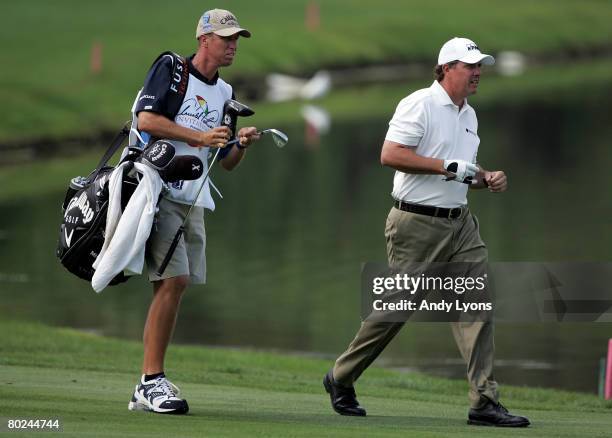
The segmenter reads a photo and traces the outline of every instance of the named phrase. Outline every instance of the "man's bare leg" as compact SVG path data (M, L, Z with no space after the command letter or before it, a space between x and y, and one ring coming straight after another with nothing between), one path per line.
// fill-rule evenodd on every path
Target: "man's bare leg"
M143 374L128 405L128 409L132 411L142 410L168 414L185 414L190 410L187 401L179 397L179 389L163 376L165 353L173 332L179 308L182 295L189 282L189 276L179 276L155 282L153 296L145 325L143 339L144 347Z
M154 292L144 329L143 339L144 347L144 357L142 369L143 374L148 375L164 372L164 361L166 350L173 333L182 296L183 293L189 283L189 276L178 276L154 282Z

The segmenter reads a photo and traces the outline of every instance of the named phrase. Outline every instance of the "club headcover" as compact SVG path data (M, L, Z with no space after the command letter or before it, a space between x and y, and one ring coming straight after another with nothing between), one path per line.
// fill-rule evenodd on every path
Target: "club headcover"
M197 156L189 155L176 155L175 147L169 142L165 140L159 140L149 146L142 152L141 161L145 164L155 169L159 172L161 178L166 182L175 182L181 180L194 180L199 178L203 173L203 163Z
M232 136L236 134L237 119L240 115L240 117L246 117L250 116L254 114L253 110L247 106L233 99L229 99L224 103L223 112L222 125L229 127L232 133Z
M158 140L144 149L141 159L144 163L158 170L158 171L167 167L175 156L176 152L174 147L170 142L163 140Z
M175 182L181 180L196 180L202 176L204 168L203 164L199 157L191 155L185 155L183 156L175 156L169 164L163 169L159 171L161 178L167 182Z

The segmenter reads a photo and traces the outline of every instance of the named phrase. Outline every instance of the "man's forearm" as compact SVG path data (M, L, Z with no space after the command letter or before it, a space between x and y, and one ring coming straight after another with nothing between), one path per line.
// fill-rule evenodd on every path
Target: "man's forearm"
M204 146L201 142L201 132L181 126L161 115L156 113L148 112L139 112L138 119L138 129L146 132L155 137L174 140L185 142L191 145Z
M444 161L440 159L422 156L417 154L413 149L393 142L385 141L381 153L381 164L387 166L405 173L445 175Z
M227 156L220 162L223 168L230 171L234 169L240 162L246 153L246 149L240 149L237 145L232 146Z

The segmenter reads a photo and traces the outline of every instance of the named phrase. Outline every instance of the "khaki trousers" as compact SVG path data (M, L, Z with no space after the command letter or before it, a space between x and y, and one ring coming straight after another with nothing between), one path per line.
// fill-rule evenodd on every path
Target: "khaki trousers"
M486 262L488 256L486 247L480 237L477 219L466 208L458 219L439 218L402 211L393 207L388 215L385 232L389 266L401 268L415 262ZM456 322L451 324L454 337L461 354L467 365L467 376L470 386L469 395L471 408L481 408L488 400L498 402L497 384L493 376L494 340L494 328L492 322ZM346 351L337 359L333 371L334 380L345 386L352 386L368 366L374 361L403 326L404 322L383 322L365 321Z

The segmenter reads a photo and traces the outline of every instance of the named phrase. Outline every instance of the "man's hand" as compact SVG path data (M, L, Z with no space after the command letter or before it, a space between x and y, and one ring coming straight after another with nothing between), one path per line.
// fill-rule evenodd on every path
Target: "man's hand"
M462 183L471 184L474 177L480 169L477 165L464 160L456 159L451 159L447 160L444 160L444 167L447 182L451 180Z
M193 143L189 143L190 146L199 147L206 146L216 148L223 148L230 139L231 135L231 130L226 126L220 126L212 129L208 131L198 133L198 141Z
M242 148L245 148L252 144L255 141L259 140L261 136L255 127L242 127L238 132L237 136L239 140L239 143Z
M507 190L507 177L503 171L499 170L500 171L485 171L483 180L488 187L490 192L498 193L503 192Z

